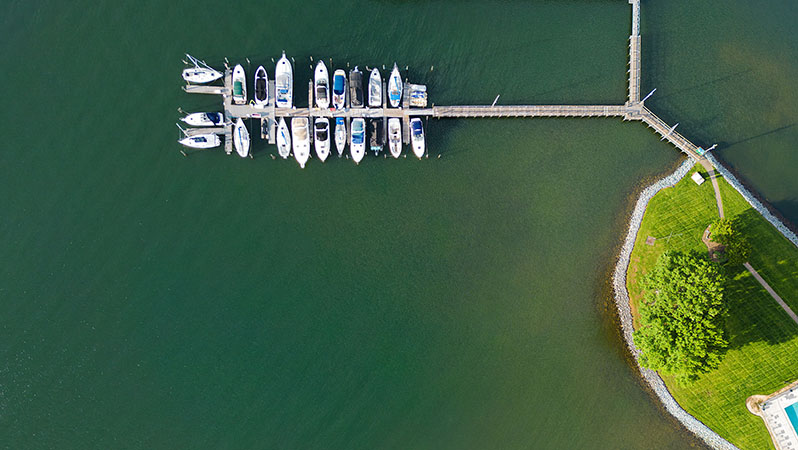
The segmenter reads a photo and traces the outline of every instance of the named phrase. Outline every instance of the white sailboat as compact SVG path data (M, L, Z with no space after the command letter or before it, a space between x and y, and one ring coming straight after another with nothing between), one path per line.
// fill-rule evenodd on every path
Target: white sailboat
M401 126L399 118L390 118L388 121L388 133L389 147L391 154L394 158L399 158L401 154L402 149L402 145Z
M314 145L315 151L319 159L323 162L326 160L330 153L330 132L329 119L322 117L316 119L314 126Z
M399 107L402 95L403 84L399 70L395 62L388 83L388 93L389 99L391 106L395 108Z
M254 97L255 105L259 107L265 107L268 103L268 76L264 66L259 66L255 73L254 86Z
M191 136L187 136L177 142L185 146L193 148L204 149L216 147L220 145L221 141L219 137L216 134L209 133L205 134L200 134Z
M316 66L314 77L314 87L316 103L319 108L325 109L329 107L330 102L329 79L328 72L326 66L322 60L319 60Z
M233 90L232 94L234 103L239 104L245 104L247 99L246 82L246 78L245 73L243 68L240 64L235 66L232 76Z
M351 136L350 149L351 155L355 163L358 164L363 158L365 154L365 136L366 132L365 127L365 120L362 118L356 118L352 120L351 127Z
M209 112L198 112L189 114L182 118L180 120L191 126L222 126L225 122L223 113Z
M346 128L345 119L341 117L336 118L335 135L335 143L336 147L339 157L343 155L343 152L346 144L347 138L347 132Z
M240 117L235 124L233 131L233 141L235 149L239 156L244 157L248 156L250 149L250 135L242 119Z
M182 75L183 79L188 82L202 84L214 81L222 77L222 73L212 68L203 62L195 58L188 54L186 56L194 67L190 67L183 70Z
M412 118L410 123L411 133L411 138L413 151L416 156L420 159L424 156L425 150L425 138L421 118Z
M340 110L345 107L346 91L346 75L345 71L341 69L337 69L334 73L333 78L333 104L336 110Z
M293 73L291 64L283 52L282 56L278 61L276 65L275 77L276 83L275 102L275 106L279 108L291 108L293 105Z
M309 149L309 142L310 138L308 122L310 121L305 117L294 117L291 122L292 139L293 145L293 150L295 158L302 168L304 168L310 156Z
M371 72L369 80L368 103L368 107L382 107L382 79L379 70L375 67Z
M288 127L283 117L281 117L278 126L276 133L276 141L279 155L284 159L287 159L290 153L291 145L291 138Z

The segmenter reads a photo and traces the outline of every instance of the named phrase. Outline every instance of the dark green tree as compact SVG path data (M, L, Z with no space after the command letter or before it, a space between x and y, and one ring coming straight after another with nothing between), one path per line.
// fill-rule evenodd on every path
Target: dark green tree
M751 250L751 245L745 237L740 231L740 225L738 220L732 220L723 218L718 220L712 224L710 229L712 241L725 246L723 253L729 266L739 266L748 260Z
M675 375L680 382L685 382L718 367L728 345L725 335L725 321L726 309L723 298L724 275L717 265L695 253L689 254L672 251L662 254L651 272L643 278L644 300L640 305L640 327L634 334L634 343L640 351L640 361L643 366L664 374Z

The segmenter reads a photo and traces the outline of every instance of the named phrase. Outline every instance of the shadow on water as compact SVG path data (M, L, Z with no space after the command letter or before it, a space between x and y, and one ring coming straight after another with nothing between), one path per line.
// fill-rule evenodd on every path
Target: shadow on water
M718 145L718 150L721 150L732 147L738 144L749 142L769 135L778 133L789 129L795 126L796 122L791 124L774 128L767 131L756 134L751 136L745 137L736 141L730 142L720 142Z

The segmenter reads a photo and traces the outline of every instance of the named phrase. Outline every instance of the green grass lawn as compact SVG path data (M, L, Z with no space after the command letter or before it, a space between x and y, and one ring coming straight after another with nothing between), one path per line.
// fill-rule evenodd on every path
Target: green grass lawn
M720 367L716 370L687 385L680 385L671 378L663 378L673 395L683 408L730 441L742 449L772 448L772 443L761 419L750 414L745 407L745 399L752 394L770 394L798 377L798 327L743 267L731 271L726 293L729 310L727 325L730 347ZM674 250L707 252L701 237L706 227L719 216L710 180L698 187L689 177L697 170L707 177L702 168L697 167L675 186L661 191L650 202L637 237L628 272L628 286L634 312L642 294L638 285L639 279L665 250ZM751 264L794 310L798 310L798 249L782 236L749 205L725 180L718 179L727 218L739 217L743 225L741 229L752 244ZM648 236L656 237L654 245L646 245Z

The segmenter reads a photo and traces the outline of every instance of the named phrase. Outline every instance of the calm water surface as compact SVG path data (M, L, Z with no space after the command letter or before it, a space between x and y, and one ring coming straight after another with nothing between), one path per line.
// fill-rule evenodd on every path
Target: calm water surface
M683 448L697 444L660 411L628 365L608 306L607 276L632 192L642 179L670 169L681 157L641 125L613 119L428 121L429 160L369 158L357 168L348 160L314 161L302 172L294 162L271 160L274 149L256 141L254 160L227 157L218 151L182 158L177 144L176 111L218 108L216 97L191 97L180 90L181 53L188 51L219 66L225 55L233 62L270 63L284 49L296 59L297 98L302 105L312 57L333 58L333 66L408 64L411 79L428 84L435 103L490 103L498 93L502 103L615 103L624 100L629 6L619 1L498 2L288 2L232 7L213 2L11 2L3 7L2 71L4 140L0 261L0 442L4 448L608 448ZM732 46L724 53L705 48L716 33L696 23L704 38L677 35L684 25L674 18L655 24L651 17L679 8L645 5L647 83L658 85L657 110L682 122L688 136L729 141L722 154L773 199L796 199L798 185L771 183L768 170L795 162L780 130L746 142L743 138L789 124L790 104L775 118L726 113L729 101L699 86L718 76L697 70L744 63L743 48ZM773 64L772 72L743 75L782 84L795 79L795 61L762 52L770 34L746 23L747 35L725 31L724 39L753 40L747 54ZM706 5L704 14L742 26L745 21L724 11L750 4L737 0L720 12ZM769 140L770 159L762 163L751 146ZM755 20L779 22L783 18L762 13ZM690 47L702 64L684 60ZM782 12L795 13L786 1Z

